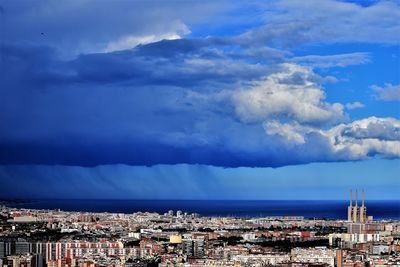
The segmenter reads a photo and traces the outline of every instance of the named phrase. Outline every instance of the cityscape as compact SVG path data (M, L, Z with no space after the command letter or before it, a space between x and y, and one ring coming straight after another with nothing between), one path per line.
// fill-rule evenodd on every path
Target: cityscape
M0 0L0 267L256 267L273 266L296 267L363 267L400 266L400 0L19 0Z
M0 266L184 266L388 266L400 266L400 220L374 220L372 215L368 214L363 190L361 204L357 198L352 201L352 191L350 195L347 220L332 220L294 216L273 216L252 218L205 216L201 214L170 210L163 214L153 212L117 213L73 212L58 210L41 210L5 207L1 207L0 248Z

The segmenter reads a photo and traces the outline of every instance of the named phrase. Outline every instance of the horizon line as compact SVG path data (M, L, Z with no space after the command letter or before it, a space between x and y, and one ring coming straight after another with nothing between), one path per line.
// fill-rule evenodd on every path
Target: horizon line
M131 201L348 201L348 199L185 199L187 198L181 199L176 199L162 198L158 199L152 198L153 199L135 198L0 198L0 201L15 201L38 200L108 200ZM365 202L372 201L400 201L400 199L379 199L373 198L365 201Z

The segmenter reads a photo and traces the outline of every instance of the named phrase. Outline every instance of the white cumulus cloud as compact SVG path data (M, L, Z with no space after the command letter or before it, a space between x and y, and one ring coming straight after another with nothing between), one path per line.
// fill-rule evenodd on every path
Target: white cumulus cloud
M343 105L339 103L329 103L325 101L325 93L319 84L324 80L312 71L311 68L294 64L284 63L282 71L267 76L264 80L249 88L239 90L233 93L232 99L237 116L244 122L261 122L267 119L274 118L285 118L294 120L303 123L334 123L344 119Z
M320 148L321 151L316 150L318 154L325 154L325 157L336 160L360 160L369 158L376 155L380 155L386 158L391 158L400 157L400 121L393 118L382 118L370 117L368 118L354 121L348 124L340 124L329 129L324 129L302 125L296 122L283 123L278 121L266 121L263 125L267 136L276 136L281 138L287 146L302 146L310 151L310 147L315 146L316 141L326 144Z

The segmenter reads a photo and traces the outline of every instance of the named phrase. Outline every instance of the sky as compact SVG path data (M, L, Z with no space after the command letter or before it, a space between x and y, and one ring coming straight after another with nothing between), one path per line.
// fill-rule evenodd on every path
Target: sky
M366 190L366 199L400 199L400 1L388 1L279 0L273 1L113 1L100 0L70 1L22 1L2 0L0 8L0 198L207 199L347 199L349 188Z

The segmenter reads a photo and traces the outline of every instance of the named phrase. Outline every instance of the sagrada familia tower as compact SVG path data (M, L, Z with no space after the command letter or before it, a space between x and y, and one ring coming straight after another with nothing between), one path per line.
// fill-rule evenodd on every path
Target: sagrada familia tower
M356 189L356 195L355 206L353 206L352 196L352 192L350 189L350 200L348 208L348 220L349 222L360 223L366 223L367 221L367 216L366 211L367 209L364 203L364 189L362 192L362 202L361 206L358 206L358 192Z

